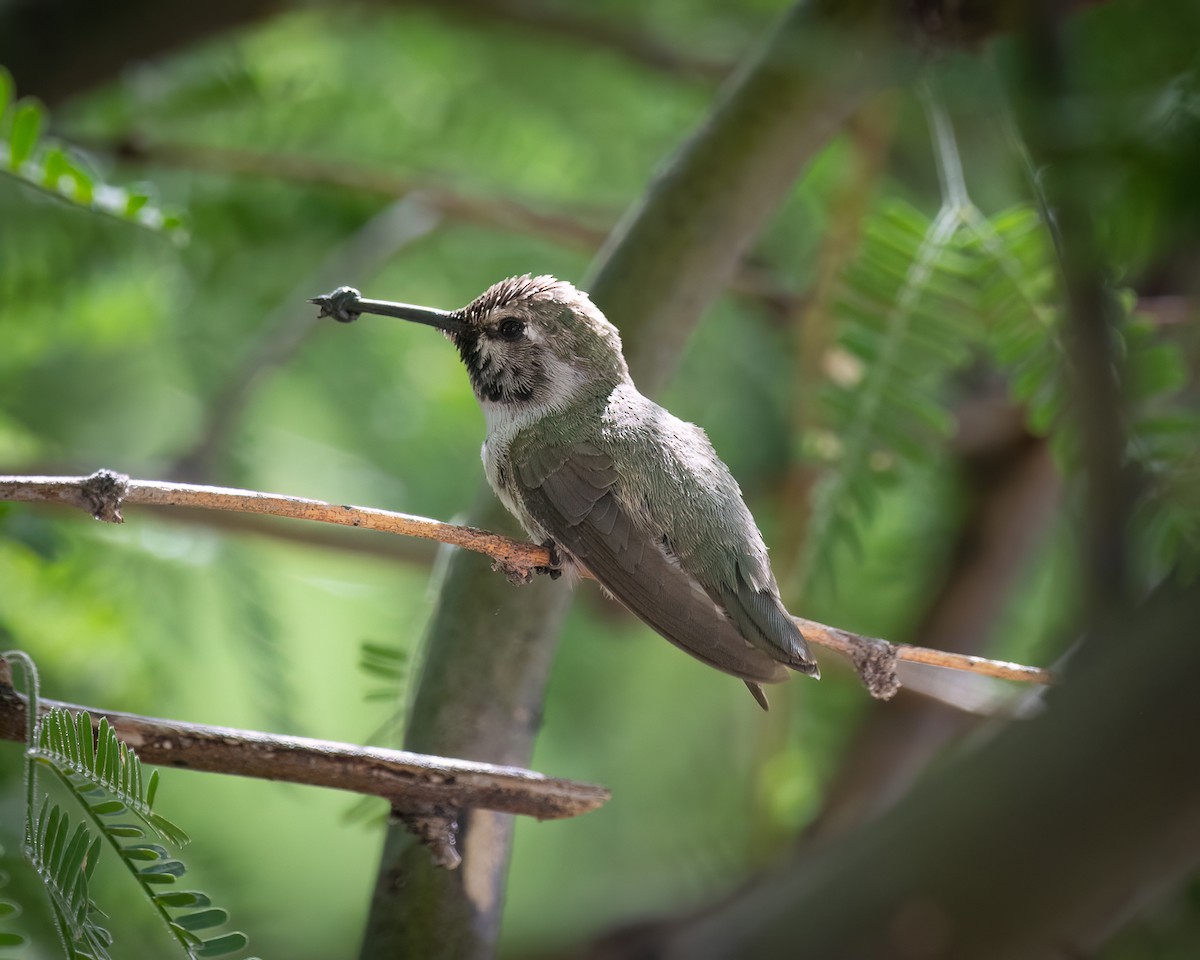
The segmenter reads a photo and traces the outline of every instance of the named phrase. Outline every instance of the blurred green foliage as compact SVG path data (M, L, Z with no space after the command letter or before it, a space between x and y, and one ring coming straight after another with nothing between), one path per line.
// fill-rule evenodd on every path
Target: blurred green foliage
M502 198L604 226L640 195L665 157L705 115L715 87L691 74L638 64L605 45L421 10L304 6L237 33L129 67L114 81L55 109L49 130L96 184L151 179L165 209L186 211L187 243L49 194L34 176L0 176L0 473L85 473L103 465L138 477L192 479L455 518L478 489L483 424L453 350L429 331L387 322L315 326L277 366L261 366L224 437L201 463L195 456L244 364L286 342L333 264L368 295L453 308L506 275L536 271L578 280L591 254L534 231L491 229L413 195L406 200L321 183L320 165L410 177L467 199ZM37 658L50 696L180 719L360 741L400 710L428 607L438 567L231 534L130 509L125 527L99 526L59 510L0 504L0 636ZM556 662L534 768L609 785L615 797L603 810L574 821L519 824L503 941L513 956L724 891L813 817L868 701L847 672L773 691L774 712L762 718L738 684L691 661L632 622L585 583ZM1156 400L1154 426L1133 435L1156 483L1147 504L1177 504L1180 515L1145 526L1144 577L1153 581L1196 561L1196 281L1200 231L1200 14L1192 3L1169 13L1126 0L1078 16L1071 36L1090 96L1098 221L1120 285L1147 297L1191 298L1184 322L1129 327ZM871 634L908 639L937 588L970 498L942 428L1004 348L982 343L979 305L960 313L940 300L925 352L907 353L884 400L890 416L917 386L931 433L865 431L849 488L870 510L831 506L853 535L808 543L813 563L840 576L813 580L797 613ZM352 797L172 770L162 786L176 817L198 841L190 872L231 907L260 955L325 958L352 955L374 878L379 833L348 814ZM742 485L771 545L790 527L785 476L810 455L796 435L796 315L738 295L709 311L662 400L678 415L702 424ZM1037 200L1005 123L1010 50L1002 42L993 58L949 57L937 65L935 87L953 121L973 200L988 215ZM995 656L1048 663L1066 644L1075 587L1067 523L1048 529L991 635ZM829 200L857 146L839 137L796 185L753 255L782 291L810 296L823 239L838 213ZM595 16L654 36L677 51L733 61L784 5L774 0L731 6L710 3L600 4ZM901 99L863 250L888 242L899 210L919 239L941 205L928 131L915 97ZM0 748L0 845L18 851L19 749ZM32 156L30 100L0 123L10 159ZM1014 391L1027 400L1058 374L1050 354L1016 330L1019 360L1046 360L1039 380ZM847 321L838 331L870 372L873 347ZM219 150L252 152L265 173L250 176ZM12 867L13 890L38 930L37 904ZM1135 930L1113 944L1112 958L1137 957ZM144 945L161 931L133 927L117 941ZM378 258L354 246L373 224ZM834 403L818 417L835 433L843 423ZM1045 249L1023 276L1054 268ZM380 677L391 678L394 702L378 702Z

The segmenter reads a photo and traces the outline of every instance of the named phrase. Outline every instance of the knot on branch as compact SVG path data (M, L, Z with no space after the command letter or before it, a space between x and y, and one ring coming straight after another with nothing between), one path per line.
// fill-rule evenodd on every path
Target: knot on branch
M528 564L512 559L494 559L492 565L492 571L503 573L509 582L516 586L526 585L531 582L536 568Z
M898 658L898 650L889 643L862 638L861 642L855 644L852 654L853 664L861 680L873 698L884 700L888 700L895 696L901 686L896 669Z
M80 495L84 509L88 510L94 518L105 522L122 523L124 519L119 509L128 489L129 477L108 469L100 469L85 479L80 487Z
M458 812L437 805L417 811L393 809L393 815L403 822L408 829L429 851L435 865L450 870L456 869L461 863L461 856L457 850Z
M317 305L319 309L318 318L331 317L340 323L348 323L356 321L362 313L352 308L360 299L360 294L357 289L347 286L342 286L328 294L310 298L308 302Z
M530 583L534 575L547 575L553 580L559 579L562 575L564 567L563 561L552 541L548 541L540 545L540 549L531 545L525 545L503 556L494 556L492 567L493 571L504 573L511 584L519 586ZM545 561L539 563L537 554L544 551L546 555Z

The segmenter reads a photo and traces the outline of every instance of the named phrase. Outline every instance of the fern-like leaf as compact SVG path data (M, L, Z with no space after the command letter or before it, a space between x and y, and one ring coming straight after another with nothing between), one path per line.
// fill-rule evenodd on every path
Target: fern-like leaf
M89 714L56 709L48 713L39 724L36 749L30 751L34 760L54 771L81 804L101 836L109 842L180 946L191 957L221 956L244 949L248 941L244 934L235 932L205 936L206 932L228 920L226 912L213 907L208 897L200 892L170 890L186 873L186 865L161 844L147 841L147 830L166 843L181 847L189 838L180 828L152 809L158 781L157 770L145 779L137 754L118 738L106 718L101 718L94 731ZM138 822L117 820L134 816Z
M986 220L974 210L965 220L970 245L979 254L977 280L980 308L995 360L1008 372L1014 395L1025 406L1031 430L1052 435L1059 458L1069 465L1077 460L1076 435L1070 416L1069 359L1061 333L1062 313L1056 262L1046 227L1032 208L1018 207ZM1176 570L1191 580L1200 575L1200 424L1197 414L1180 408L1174 399L1186 380L1186 367L1177 347L1160 339L1152 325L1136 315L1134 298L1127 293L1116 298L1121 311L1115 326L1121 338L1124 371L1123 398L1127 404L1128 460L1137 465L1146 482L1135 511L1134 535L1152 583Z
M189 843L187 833L152 809L152 799L157 787L158 774L155 770L146 783L140 760L117 736L106 718L102 717L94 732L90 715L86 711L75 714L55 708L41 720L36 757L51 765L72 782L81 797L85 797L92 812L99 816L109 817L128 812L133 814L162 839L179 846Z
M801 571L812 571L817 554L828 554L838 546L857 547L857 525L870 516L878 498L880 476L903 464L924 461L949 433L953 422L938 393L949 372L964 364L977 333L973 310L962 309L973 297L968 283L975 267L956 241L960 211L948 206L932 222L910 206L894 201L885 205L868 224L859 254L846 270L833 308L839 325L837 350L826 365L830 380L823 395L828 433L809 439L810 451L828 462L828 469L817 487Z
M103 915L90 896L89 885L99 854L99 838L94 838L83 824L76 825L73 830L65 813L46 797L32 823L32 830L26 846L26 857L34 868L48 893L54 916L71 957L108 960L112 937L99 921Z
M360 646L359 667L363 673L382 684L367 693L365 699L370 700L396 700L399 696L401 684L407 673L408 651L396 646L380 644L370 641L363 641Z

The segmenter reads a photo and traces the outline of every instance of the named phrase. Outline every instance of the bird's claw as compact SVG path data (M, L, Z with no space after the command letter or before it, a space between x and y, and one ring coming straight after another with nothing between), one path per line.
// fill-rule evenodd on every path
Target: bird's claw
M539 566L533 568L533 573L549 576L551 580L558 580L562 575L562 568L563 562L561 557L553 540L547 540L541 545L549 551L549 562L547 565Z

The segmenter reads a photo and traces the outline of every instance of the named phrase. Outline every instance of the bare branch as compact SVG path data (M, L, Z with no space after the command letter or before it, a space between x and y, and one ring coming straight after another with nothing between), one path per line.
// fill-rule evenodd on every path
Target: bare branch
M456 525L408 514L255 491L160 481L135 480L109 470L100 470L87 477L34 477L0 476L0 500L59 503L83 509L96 519L117 523L124 522L120 507L134 504L232 511L330 523L443 542L487 555L512 579L528 581L537 569L550 563L546 548L470 527Z
M134 504L246 512L337 524L438 541L486 555L514 582L528 582L534 574L551 566L549 551L544 547L475 528L389 511L254 491L158 481L133 480L112 471L100 470L88 477L36 477L0 476L0 500L61 503L79 508L104 521L123 522L121 507ZM902 644L894 644L797 617L797 622L808 640L849 658L871 695L887 700L901 688L896 672L896 662L916 663L1017 681L1044 684L1052 682L1050 670Z
M135 750L141 759L152 764L331 788L382 797L401 815L409 812L424 816L434 807L450 811L477 808L531 816L540 820L568 818L595 810L610 798L609 790L597 785L548 777L525 769L432 756L396 750L147 717L40 698L40 713L56 708L89 713L95 726L106 716L120 738ZM0 677L0 739L25 741L26 699L10 686L6 666Z

